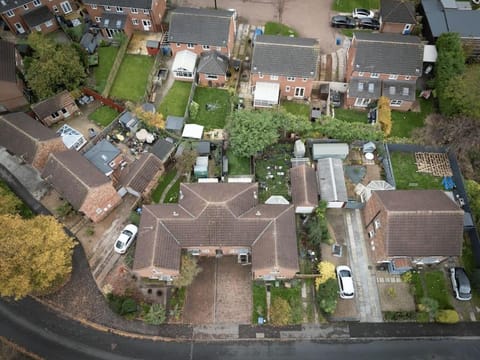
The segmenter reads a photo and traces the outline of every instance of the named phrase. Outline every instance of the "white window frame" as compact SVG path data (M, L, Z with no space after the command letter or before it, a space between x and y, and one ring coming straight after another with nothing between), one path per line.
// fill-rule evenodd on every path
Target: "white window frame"
M9 9L6 13L7 17L11 17L10 18L15 16L15 15L14 11L10 10Z
M291 88L288 84L285 88L286 93L287 92L290 92L291 90Z
M270 75L270 80L278 80L279 79L278 75Z
M130 10L132 14L138 14L138 8L131 8Z
M116 7L116 12L121 13L123 13L123 7L117 6Z
M140 24L139 23L138 19L134 18L132 18L132 24L136 26Z
M181 44L180 43L176 43L176 47L181 47Z
M295 77L289 77L291 76L287 77L287 81L291 81L291 82L295 81Z
M294 97L297 98L304 98L305 96L305 87L295 87L294 92Z
M380 219L379 221L378 219L374 221L374 229L377 230L381 227Z
M391 100L390 102L390 106L398 107L402 105L403 101L401 100Z
M379 73L371 73L370 76L372 78L379 78Z
M408 74L406 77L405 75L405 80L410 80L411 78L410 74L409 76Z
M101 22L102 18L97 16L96 15L95 20L98 24L99 23Z
M187 43L187 49L194 49L195 48L195 44L191 43Z
M211 80L218 80L218 75L212 74L206 74L206 79Z
M143 13L146 14L150 14L150 11L147 9L143 9Z
M35 26L35 30L39 32L41 32L42 31L41 26L42 25L37 25L39 26Z
M409 92L410 92L408 87L403 87L402 90L402 95L405 96L409 96Z
M109 6L104 6L104 10L107 11L111 11L111 7Z
M57 5L53 5L52 8L53 9L55 13L59 13L59 10Z
M364 76L364 72L362 72L364 71L360 72L359 71L358 76Z
M261 79L265 78L264 77L263 73L258 73L259 78Z
M42 4L40 0L33 0L33 5L36 7L43 5Z
M98 8L97 4L90 4L91 9L96 10Z
M307 82L307 78L303 78L302 81L303 82Z
M368 236L369 238L373 238L375 235L375 231L372 230L368 232Z
M222 47L221 46L217 46L216 48L217 49L215 50L220 52L222 49Z
M64 14L68 14L74 11L69 1L63 1L65 2L61 2L60 5Z
M205 50L210 50L210 46L208 45L202 45L202 49Z
M28 3L23 5L24 10L28 10L29 8Z
M365 98L356 98L355 101L354 106L357 107L367 107L368 105L371 101L371 99Z
M394 74L389 74L389 78L387 79L392 80L396 80L398 79L398 75Z
M51 20L49 20L45 22L45 26L48 28L52 26L53 26L53 21Z

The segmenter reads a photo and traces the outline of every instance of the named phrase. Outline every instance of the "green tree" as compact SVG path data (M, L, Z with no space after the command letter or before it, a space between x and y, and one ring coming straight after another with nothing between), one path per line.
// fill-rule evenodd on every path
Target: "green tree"
M466 180L465 182L467 194L468 194L470 208L471 208L474 219L476 223L476 224L480 224L480 184L477 182L473 180Z
M446 81L442 90L442 97L441 101L444 102L443 111L447 115L461 115L479 120L480 118L480 65L474 64L465 68L465 72L461 75L455 76Z
M72 268L72 253L75 242L66 235L61 224L54 217L41 215L30 219L24 219L16 215L0 215L0 221L2 228L0 235L0 284L0 295L19 299L29 294L36 293L45 293L60 285L70 275Z
M307 231L308 237L312 245L317 246L322 242L331 245L331 239L329 235L327 222L326 217L326 212L327 204L325 201L321 201L318 206L309 222L307 224Z
M153 304L143 318L146 323L152 325L160 325L164 323L166 319L166 312L164 306L160 304Z
M291 322L292 314L292 310L290 305L287 300L283 299L284 298L275 297L272 302L270 310L270 320L273 325L278 326L283 326L287 325Z
M173 281L173 285L178 288L185 287L189 286L193 281L196 276L203 270L199 267L197 263L197 259L192 256L188 255L182 255L181 260L181 266L180 275Z
M38 32L32 32L28 38L28 42L34 51L33 57L26 62L26 80L38 99L48 98L65 89L70 91L80 86L86 77L86 73L84 67L76 49L69 44L59 44L48 38Z
M335 311L337 303L338 297L338 286L337 282L335 278L329 278L327 281L319 285L317 289L317 302L319 307L323 312L327 314L331 314Z
M348 122L332 118L324 120L321 124L316 126L315 130L316 130L325 136L332 139L336 139L347 142L351 142L355 140L359 140L378 141L383 139L383 134L379 127L367 123L353 122Z

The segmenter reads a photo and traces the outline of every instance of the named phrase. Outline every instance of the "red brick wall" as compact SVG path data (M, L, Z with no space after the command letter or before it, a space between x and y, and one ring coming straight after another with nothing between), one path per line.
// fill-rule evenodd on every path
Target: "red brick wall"
M365 229L365 235L370 249L372 240L375 247L374 253L376 262L377 261L387 260L386 249L386 232L388 228L387 217L387 212L384 208L375 194L373 191L372 197L367 202L363 210ZM380 221L380 227L375 230L374 223L375 219ZM368 232L371 231L376 231L373 237L369 239Z
M203 50L202 45L195 45L191 48L187 47L187 44L179 43L171 43L170 47L171 47L173 58L176 54L176 53L183 50L187 50L197 54L199 56L202 52L209 51L204 49ZM228 56L228 51L227 47L219 47L211 46L209 50L213 50L215 50L219 52Z
M61 137L60 137L49 140L39 143L37 147L36 153L32 162L32 166L39 170L43 170L48 158L49 154L68 150L65 146Z
M105 218L116 206L120 204L121 198L118 194L111 183L107 183L98 187L91 189L90 190L79 211L83 212L86 216L94 222L98 222ZM103 210L99 213L97 213L97 209Z
M257 81L261 82L265 82L280 83L280 97L283 98L291 97L297 99L310 98L312 90L313 84L313 78L307 78L305 82L303 78L297 78L293 81L288 81L285 76L279 76L277 80L271 80L271 76L267 74L263 74L263 78L260 78L259 74L255 74L251 73L251 83L253 87ZM300 97L295 97L294 95L296 87L300 87L305 88L304 95ZM287 87L291 87L288 91Z
M393 33L402 34L406 24L405 23L401 23L384 22L381 26L380 32L389 33ZM415 26L414 24L411 24L410 33L414 30Z
M207 75L202 73L199 73L199 84L202 86L209 86L209 82L211 82L213 87L218 87L216 86L223 87L226 82L226 76L219 75L217 80L209 79L206 78Z

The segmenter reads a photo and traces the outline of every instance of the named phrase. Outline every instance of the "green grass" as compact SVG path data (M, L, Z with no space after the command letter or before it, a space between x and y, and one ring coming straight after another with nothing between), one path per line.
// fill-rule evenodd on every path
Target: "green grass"
M231 175L249 175L250 173L250 159L248 158L243 157L239 157L232 153L233 152L228 152L228 174Z
M158 111L163 115L166 120L167 115L178 116L184 116L192 84L188 82L175 81L169 91L160 104Z
M417 272L412 272L412 281L413 295L416 303L419 304L421 300L424 296L424 292L421 275Z
M300 281L295 285L292 284L291 288L287 288L283 286L278 287L272 286L271 289L272 302L275 297L282 298L287 301L290 305L292 312L291 324L301 324L303 321L303 310L301 300L301 290Z
M265 25L265 29L264 34L269 35L273 35L288 36L293 35L298 38L298 32L292 28L289 27L283 24L274 22L267 22Z
M282 101L281 103L281 107L288 112L292 114L304 117L309 118L310 114L310 106L307 104L300 103L292 101Z
M178 203L180 187L180 184L181 180L179 178L172 186L168 192L167 193L165 197L164 203Z
M118 115L117 111L107 106L102 106L89 115L89 119L93 121L98 125L104 127L108 126Z
M197 116L192 122L204 126L205 130L222 129L225 127L225 121L231 110L230 97L229 93L225 90L205 87L197 87L194 96L194 101L199 104L199 110ZM211 110L206 109L206 104L211 104L217 107Z
M439 270L431 271L423 273L425 281L427 296L436 300L439 305L439 309L453 309L450 300L450 293L447 289L446 284L446 279L444 273Z
M136 102L142 101L146 88L149 74L154 62L153 58L149 56L127 54L124 58L114 82L110 95L114 98Z
M429 174L417 172L417 167L415 163L414 153L391 152L390 153L397 190L434 189L442 189L442 178L433 176Z
M339 12L351 12L355 8L380 9L380 0L334 0L333 3L332 9Z
M172 169L161 177L158 181L158 183L154 190L152 191L151 195L152 201L157 204L160 200L161 196L165 190L165 189L169 183L173 180L176 175L176 170Z
M99 62L98 66L94 68L94 75L96 83L95 90L101 92L105 89L107 79L114 62L119 49L118 47L108 46L110 47L99 47L97 51L99 56Z
M252 292L253 299L252 320L252 324L258 324L258 317L262 317L266 320L267 316L266 289L264 283L253 283Z

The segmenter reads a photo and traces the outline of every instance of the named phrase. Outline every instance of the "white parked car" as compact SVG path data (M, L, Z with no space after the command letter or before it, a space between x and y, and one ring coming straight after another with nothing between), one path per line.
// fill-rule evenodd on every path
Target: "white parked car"
M128 247L132 244L138 232L138 228L136 225L130 224L126 226L125 227L115 242L114 247L115 252L120 253L118 254L123 254L127 251Z
M375 14L373 11L367 9L361 8L355 8L352 12L352 17L355 19L370 18L374 18Z
M471 289L470 283L468 278L464 269L460 267L451 267L450 270L450 276L452 285L456 299L461 300L467 301L472 298Z
M336 268L336 273L338 281L339 288L340 290L339 294L342 299L352 299L354 296L354 290L352 274L351 270L348 266L342 265Z

